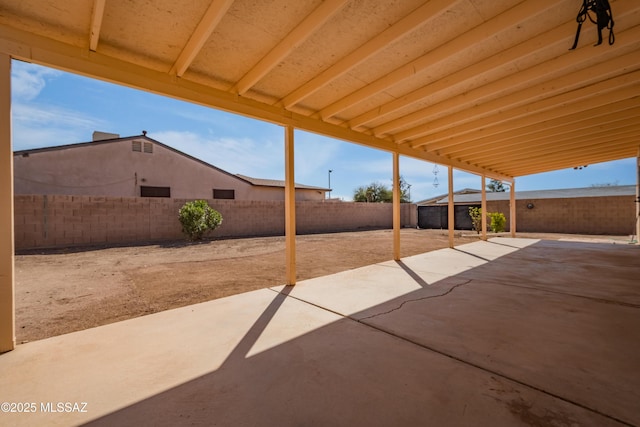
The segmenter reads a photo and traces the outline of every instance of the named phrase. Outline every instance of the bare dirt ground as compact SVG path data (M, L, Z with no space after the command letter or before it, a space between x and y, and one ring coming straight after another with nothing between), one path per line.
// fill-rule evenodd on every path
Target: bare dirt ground
M90 248L42 251L16 255L16 309L17 343L33 341L165 310L285 283L285 237L264 237L207 241L193 244L178 242L164 244L105 248ZM392 259L392 230L378 230L357 232L296 236L297 279L302 280L334 273ZM401 233L401 256L404 257L448 247L447 231L403 229ZM624 237L569 236L574 239L624 243ZM456 232L455 245L478 241L477 234ZM519 234L519 236L555 239L568 236Z

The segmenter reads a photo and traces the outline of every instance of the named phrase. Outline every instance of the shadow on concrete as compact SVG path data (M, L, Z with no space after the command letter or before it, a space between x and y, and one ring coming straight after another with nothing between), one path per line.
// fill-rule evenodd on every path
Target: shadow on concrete
M246 354L284 305L303 310L324 310L291 296L292 288L274 294L274 299L218 369L86 424L90 426L135 425L319 425L370 426L407 425L594 425L640 425L640 374L640 313L637 307L628 307L629 299L640 300L638 250L621 247L582 248L578 245L540 242L431 285L401 261L397 264L423 288L384 304L401 307L367 319L340 317L307 333L252 356ZM607 304L595 298L575 298L606 294ZM465 282L454 291L451 284ZM435 293L440 298L424 298Z
M421 276L406 265L402 260L397 260L399 261L395 261L397 265L401 267L414 281L422 287L425 288L429 286L429 285Z
M471 253L460 249L458 248L454 248L452 249L467 255L472 256L481 260L489 262L490 261L491 261L490 259L482 257L476 254Z

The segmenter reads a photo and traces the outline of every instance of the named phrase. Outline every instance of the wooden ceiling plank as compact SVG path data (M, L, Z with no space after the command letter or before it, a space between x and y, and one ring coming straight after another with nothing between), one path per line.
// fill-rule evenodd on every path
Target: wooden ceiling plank
M233 90L237 93L242 95L246 92L279 63L293 50L301 44L330 18L343 7L347 0L325 0L283 39L248 72L238 81Z
M348 125L355 129L362 128L372 121L379 119L420 101L426 97L444 91L450 90L450 88L475 78L479 75L488 74L523 56L528 55L539 50L551 48L553 43L558 43L557 34L568 30L572 26L566 24L542 35L494 55L479 62L470 65L443 78L430 83L423 87L414 90L410 93L397 99L372 109L349 120Z
M318 114L325 120L336 115L350 107L417 74L435 64L445 60L452 55L462 51L493 37L498 33L546 11L557 4L557 0L542 0L534 3L523 2L479 25L422 56L398 68L379 79L346 96L321 110Z
M510 180L514 177L502 173L449 159L421 149L414 149L408 146L399 146L391 140L379 138L289 111L277 106L270 105L225 91L184 78L176 79L169 74L127 62L96 52L87 53L75 46L6 26L0 26L0 52L10 55L12 58L58 69L193 103L207 107L214 108L284 126L290 125L299 129L389 152L396 152L405 156L453 167L457 169L501 180Z
M600 155L608 151L615 152L625 152L625 150L631 153L637 148L637 144L634 140L634 135L622 135L618 138L613 138L605 147L601 144L585 147L577 152L575 149L559 150L551 152L544 156L538 156L532 162L530 157L523 157L518 159L508 160L491 164L492 168L502 168L517 167L520 165L532 165L543 164L549 162L561 164L565 164L568 158L573 162L574 156L580 159L586 158L587 156ZM578 161L578 166L582 162ZM575 165L575 163L570 164Z
M583 127L578 128L570 126L563 129L561 133L555 133L552 135L543 134L528 138L513 138L513 142L509 143L499 142L483 148L478 148L473 152L469 151L464 154L444 154L440 151L438 154L443 155L463 161L470 161L477 162L498 155L532 150L533 143L538 148L549 145L560 144L565 145L573 140L577 141L576 145L596 137L594 133L600 129L605 129L609 132L615 132L623 128L634 125L634 123L640 123L640 111L632 110L628 110L628 114L623 114L618 120L600 124L596 123L591 123L587 119ZM557 128L551 130L557 130Z
M434 151L441 155L454 155L463 150L467 153L475 148L481 149L486 146L503 141L509 141L522 135L538 132L541 127L550 128L561 126L565 124L569 124L578 121L591 118L595 119L609 112L615 112L638 108L639 99L633 97L629 99L625 96L626 92L622 91L617 94L622 100L614 101L606 105L606 110L599 102L592 100L585 101L585 109L567 115L557 114L552 111L546 111L542 113L520 118L506 123L486 128L480 128L473 134L468 133L463 135L447 138L436 144L443 145Z
M515 160L521 157L532 159L545 154L550 150L556 149L560 147L569 149L580 150L589 145L598 143L605 144L612 138L616 138L623 134L628 134L628 132L638 132L640 129L636 128L627 127L610 130L606 135L600 132L593 136L566 140L558 142L552 142L537 145L532 148L523 148L516 150L476 156L454 157L450 157L453 159L470 163L471 164L485 164L495 166L492 162L498 160L502 161L511 160Z
M481 163L490 162L492 158L512 156L525 153L532 156L547 149L553 149L557 147L568 147L579 148L584 145L594 141L605 141L609 137L613 137L630 129L640 130L640 128L635 129L637 125L628 122L616 125L608 126L595 126L592 128L586 128L572 133L568 133L558 138L551 138L537 142L536 141L520 142L516 145L508 146L501 144L490 149L484 150L477 153L463 156L449 156L452 158L462 161L467 161L471 163ZM640 116L637 116L633 119L638 120Z
M529 117L529 120L520 121L522 128L531 122L531 116L537 115L536 120L541 121L544 117L549 118L564 116L598 106L604 106L608 104L640 95L640 72L636 71L585 87L513 109L498 113L493 116L480 119L465 123L456 127L422 137L409 142L412 147L426 146L428 150L434 151L448 145L444 140L452 136L467 134L481 130L488 134L493 131L490 128L501 123L510 122L515 119Z
M577 157L573 158L574 162L546 162L530 167L510 167L508 170L509 173L513 173L517 177L559 170L575 168L579 166L591 165L607 161L600 155L592 155L594 156ZM633 157L635 154L630 154L628 150L612 152L610 156L611 161Z
M286 108L290 108L351 69L397 40L421 26L431 19L447 11L451 6L451 0L433 0L428 2L411 12L403 18L344 57L303 85L298 88L282 99L280 103Z
M557 105L536 101L527 106L505 105L506 122L501 120L503 111L487 112L489 120L480 120L477 116L469 119L474 122L475 129L466 129L468 122L463 122L449 133L441 130L428 131L429 141L423 146L414 146L413 141L399 146L392 136L378 136L336 125L309 115L309 109L303 114L298 111L305 111L303 105L297 105L294 110L289 110L280 104L273 105L275 96L270 100L253 90L245 96L227 92L227 88L233 86L236 81L222 81L225 77L189 72L182 78L176 78L178 69L171 75L165 71L170 66L162 65L171 62L176 56L166 59L167 51L166 39L154 30L156 17L166 14L162 19L171 20L171 14L185 20L190 13L183 13L179 7L168 6L162 10L145 1L131 3L129 10L131 20L121 26L126 30L139 30L133 40L140 40L137 47L126 43L120 46L116 43L105 45L104 40L112 40L116 33L107 34L107 26L103 25L96 43L100 45L100 52L87 50L86 23L92 2L86 7L83 29L77 32L71 20L62 17L58 22L69 26L55 29L53 23L43 23L42 27L28 23L5 24L0 26L0 51L9 53L12 57L62 69L180 99L283 125L290 126L374 148L425 160L500 179L525 171L539 171L547 167L551 159L559 168L573 159L571 151L583 155L582 146L575 145L560 147L568 151L559 158L548 157L546 150L533 158L527 153L527 161L521 164L520 155L512 153L503 158L504 166L476 160L468 161L461 157L443 156L439 151L432 151L434 138L446 136L470 138L495 132L504 124L517 131L541 119L551 120L553 114L559 117L577 113L587 108L595 108L591 97L585 93L575 90L559 96L551 96ZM627 98L637 92L639 84L616 78L590 87L602 99L598 101L604 107L618 99L614 92L624 90ZM621 153L628 153L627 148L611 150L615 146L611 143L608 151L588 151L589 155L601 161L610 160ZM600 57L618 48L605 45L593 49L588 41L589 47L595 57ZM138 12L144 12L149 19L144 26L139 19L137 27L134 21ZM508 67L515 67L532 62L533 57L510 63ZM555 50L562 41L572 37L572 32L553 41ZM197 17L186 23L188 30L198 26ZM467 0L459 0L459 5L472 9L473 4ZM181 40L193 39L195 34L183 34ZM629 0L616 0L615 5L630 4ZM197 55L202 46L191 49L190 54ZM640 6L635 2L636 17L640 17ZM289 85L289 89L279 92L285 95L296 88ZM298 23L286 22L287 31ZM74 34L60 34L67 29L74 29ZM188 69L192 59L185 62L183 73ZM588 27L588 35L594 35L593 25ZM492 46L479 45L477 49L496 48ZM442 92L436 99L441 99L448 92ZM37 4L36 0L25 0L31 4ZM624 86L613 86L613 80ZM246 59L240 53L236 59ZM287 81L282 81L282 87L287 87ZM478 81L490 76L481 75ZM352 36L345 30L345 38ZM617 25L616 30L626 27ZM247 68L242 67L241 76ZM515 166L508 160L515 160ZM274 23L279 19L274 15ZM357 2L349 5L356 7ZM640 82L636 74L635 81ZM565 5L570 0L563 0Z
M89 49L92 51L96 51L98 45L104 12L105 4L106 0L94 0L91 22L90 27L90 32Z
M605 62L550 80L541 82L529 87L483 103L479 93L488 94L499 92L505 85L510 86L514 79L506 78L496 84L491 84L475 90L471 93L454 97L428 108L419 113L431 115L436 112L446 111L454 105L463 101L467 105L472 105L472 107L457 111L455 113L394 134L394 138L398 141L410 140L428 133L433 133L462 124L484 118L499 113L503 118L505 111L514 110L525 105L529 105L562 95L607 79L640 69L639 52L634 51ZM386 135L390 129L386 125L374 128L374 133L377 137ZM541 68L534 73L527 77L528 72L522 72L515 75L527 79L542 72ZM640 46L640 25L638 31L638 38L634 40L635 45Z
M539 163L519 165L509 165L508 171L515 173L519 176L540 173L551 170L558 170L576 168L574 167L589 165L606 161L612 156L617 160L632 157L634 153L625 148L618 150L612 150L610 154L596 153L586 155L578 154L571 154L570 157L556 161L543 161Z
M510 165L505 171L514 176L518 177L535 174L564 169L568 169L580 166L589 165L628 158L635 157L637 153L637 145L635 151L631 151L627 148L608 152L609 153L594 154L586 156L579 154L573 154L568 158L563 159L556 161L544 161L530 164L526 163L522 166L518 165Z
M172 67L168 74L182 77L215 29L218 24L226 13L234 0L212 0L212 1L206 12Z
M427 97L482 74L483 74L541 50L553 49L555 44L565 43L564 37L574 24L563 25L533 38L459 71L443 79L433 82L398 99L377 107L348 121L350 127L356 129L373 120L378 120L382 117L418 102ZM593 52L587 45L568 54L565 49L559 50L563 55L547 61L531 68L508 78L516 80L509 84L514 86L526 81L524 73L534 78L547 74L551 64L551 69L574 66L576 61L589 61L593 56ZM429 117L429 111L438 112L443 110L444 106L433 106L426 110L422 110L390 121L382 125L376 126L375 134L385 134ZM626 25L634 25L636 21L632 2L621 2L621 6L625 6L619 19L618 31ZM627 43L636 43L639 37L637 28L627 36L623 36ZM485 90L485 96L494 93L496 89L490 88ZM493 84L509 87L499 79ZM619 43L615 49L627 48ZM470 99L466 92L463 96L462 100Z
M624 119L628 117L633 117L640 114L640 100L632 98L620 102L609 104L606 109L600 108L594 108L562 117L541 121L530 120L531 124L521 128L514 129L504 124L500 125L500 132L493 135L478 137L460 138L449 140L452 144L436 151L439 154L453 157L468 155L496 144L509 145L530 140L527 138L551 137L580 122L592 123L613 120L617 117Z
M585 137L581 139L577 139L563 143L555 141L544 145L537 145L524 151L495 154L491 157L492 160L471 159L465 160L471 163L480 163L485 164L489 167L501 167L512 162L535 158L541 158L547 156L554 156L560 153L573 152L577 150L581 152L585 152L592 148L596 148L600 149L604 146L610 149L614 144L611 142L624 138L631 137L638 134L640 126L635 125L631 125L616 130L595 132L590 138ZM457 157L456 160L462 160Z

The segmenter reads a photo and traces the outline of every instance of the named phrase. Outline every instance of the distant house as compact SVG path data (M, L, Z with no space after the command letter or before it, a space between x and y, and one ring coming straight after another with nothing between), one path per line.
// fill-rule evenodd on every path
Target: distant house
M527 232L573 233L622 235L634 234L635 220L636 189L634 185L627 185L532 191L516 191L516 231ZM448 228L447 210L448 204L448 194L418 203L418 227L423 228ZM454 208L455 228L461 230L470 230L472 226L468 211L469 207L481 207L481 190L465 190L459 194L454 194ZM488 212L503 212L509 219L509 192L486 192ZM507 231L510 224L507 220Z
M284 181L253 178L242 175L235 175L143 135L122 138L117 135L95 132L93 142L81 143L19 151L14 152L14 194L48 194L129 197L165 197L191 199L284 200ZM306 185L296 184L296 200L323 200L328 189Z
M435 204L441 200L448 197L448 192L440 195L416 202L416 206L426 206ZM481 190L476 189L464 188L466 189L455 191L453 196L464 194L481 194Z

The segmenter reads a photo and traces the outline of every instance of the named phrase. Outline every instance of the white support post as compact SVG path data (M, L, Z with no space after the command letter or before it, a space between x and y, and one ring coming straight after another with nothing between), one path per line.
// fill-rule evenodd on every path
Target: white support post
M454 243L455 211L453 185L453 167L448 165L448 231L449 247L454 249Z
M11 56L4 54L0 54L0 353L15 349L15 288L14 275L15 271L14 258L14 201L13 178L13 159L11 125Z
M296 284L296 225L295 202L294 157L294 128L286 125L285 130L285 221L286 283L291 286Z
M399 167L399 154L395 151L393 154L393 236L394 244L393 248L394 260L399 261L400 259L400 216L401 212L400 207L400 190Z
M486 188L486 176L482 174L481 185L481 209L482 213L481 218L482 218L481 239L485 241L487 240L487 211Z
M516 192L515 185L515 179L513 179L511 183L510 190L510 233L511 237L516 238L516 207L515 190Z

